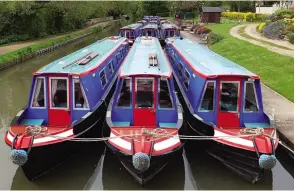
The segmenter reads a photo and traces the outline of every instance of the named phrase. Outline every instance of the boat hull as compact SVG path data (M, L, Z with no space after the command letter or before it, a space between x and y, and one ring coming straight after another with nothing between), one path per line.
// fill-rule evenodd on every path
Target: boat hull
M259 180L262 175L264 170L259 167L259 158L256 152L235 147L212 140L202 140L204 148L208 154L212 156L223 164L231 170L247 180L251 181L253 183ZM193 116L189 110L183 97L181 93L179 93L179 99L183 107L185 119L186 118L188 132L189 135L206 136L214 136L214 128L213 126L202 121ZM180 92L179 86L176 81L175 86L178 92ZM197 144L198 142L192 140L190 144Z
M139 184L144 185L160 172L169 162L172 158L181 156L182 154L183 148L186 142L187 141L182 141L180 146L179 146L173 150L159 155L154 155L150 156L150 165L148 170L142 173L135 169L133 165L132 160L133 155L124 152L120 150L112 145L106 140L105 142L107 146L118 158L121 163L126 169L135 179ZM102 134L103 137L109 137L110 133L110 127L105 123ZM180 133L184 132L184 127L182 127L179 132Z
M44 174L52 170L74 155L77 151L83 147L87 146L88 142L66 141L61 141L61 142L50 144L45 144L41 146L32 147L29 153L27 162L21 166L24 173L28 180L32 181ZM101 131L104 121L105 117L105 113L108 104L111 98L115 88L113 86L110 91L104 100L105 103L101 103L99 107L86 118L82 121L72 127L74 135L79 135L75 138L94 138L101 137ZM18 120L16 116L12 121L11 126L16 125ZM7 143L9 147L12 145ZM23 149L26 151L29 149Z

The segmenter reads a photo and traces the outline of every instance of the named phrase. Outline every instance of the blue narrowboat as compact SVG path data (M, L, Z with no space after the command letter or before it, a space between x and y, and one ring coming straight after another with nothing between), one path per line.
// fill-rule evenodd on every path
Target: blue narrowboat
M174 85L171 66L161 46L158 39L153 37L138 37L125 60L121 68L117 82L115 92L109 104L106 115L106 122L103 128L103 137L111 137L105 142L108 146L118 157L122 164L135 178L140 184L144 184L155 176L160 170L166 166L170 157L176 156L182 153L182 148L185 143L185 141L179 139L178 135L184 134L183 117L181 106L177 97L174 91Z
M12 148L11 157L15 164L21 165L24 173L28 180L32 180L58 165L65 159L69 158L77 148L77 142L67 140L75 138L101 136L101 130L99 124L102 125L104 120L105 111L113 93L118 71L129 48L128 39L117 36L103 39L53 62L34 72L28 102L24 109L20 110L12 121L10 127L5 136L5 142Z
M171 37L180 36L180 29L176 26L173 24L162 24L161 27L161 39L164 40Z
M141 21L136 22L143 25L141 26L145 26L148 22L145 20L141 20Z
M189 128L191 132L197 135L208 136L213 136L213 140L209 141L207 150L209 154L219 160L229 168L245 178L253 182L258 181L264 170L273 168L276 162L275 153L278 143L278 139L275 128L273 128L273 121L272 116L267 115L263 109L260 78L253 73L199 44L194 43L189 40L182 37L176 37L166 39L166 46L165 50L172 65L177 88L181 93L179 98L184 108Z
M137 37L141 35L141 27L144 25L137 23L133 24L131 24L127 26L122 27L120 30L119 36L128 38L128 39L130 42L131 45Z
M142 28L142 32L141 36L146 36L160 38L160 33L158 27L158 25L156 24L148 24L143 27Z

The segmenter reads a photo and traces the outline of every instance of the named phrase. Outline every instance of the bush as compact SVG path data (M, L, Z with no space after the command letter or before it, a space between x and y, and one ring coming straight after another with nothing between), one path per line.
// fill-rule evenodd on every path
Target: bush
M195 35L196 34L198 30L202 27L204 26L198 24L198 26L197 24L194 30Z
M206 33L210 33L211 31L212 30L206 27L202 26L195 32L199 35L200 34Z
M293 18L294 16L294 12L290 9L280 9L282 10L278 10L273 14L278 15L276 16L280 19L289 18Z
M264 27L262 30L262 34L267 37L273 39L282 39L284 38L284 34L285 24L282 20L278 20L280 21L273 22L269 24L270 25Z
M230 19L238 19L236 20L245 19L247 21L260 21L264 19L269 15L267 14L257 14L250 12L245 13L241 12L222 12L222 16Z
M252 22L255 18L255 14L250 12L244 14L244 19L247 21L251 21Z
M295 33L291 32L286 36L288 37L288 41L292 44L294 44L294 34Z
M1 39L0 41L0 45L5 44L6 44L19 41L23 41L32 39L33 38L28 35L29 34L18 35L12 34L14 35L5 36L7 37L0 38Z
M224 37L218 34L212 33L210 33L208 37L208 44L210 44L211 45L216 43L222 40Z
M260 23L257 29L260 33L261 31L266 24L265 22L261 23Z

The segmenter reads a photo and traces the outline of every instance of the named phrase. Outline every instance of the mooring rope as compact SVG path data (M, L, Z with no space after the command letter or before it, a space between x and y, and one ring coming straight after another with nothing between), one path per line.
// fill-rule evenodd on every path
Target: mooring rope
M173 138L183 140L217 140L224 139L243 138L247 137L266 136L272 140L277 139L269 135L265 134L263 128L247 128L241 129L238 135L215 136L209 136L203 135L205 136L189 135L176 135L174 134L177 130L170 133L169 134L167 130L158 128L151 130L142 128L140 133L132 134L121 134L117 136L98 138L77 138L81 135L88 131L96 125L101 118L99 118L94 124L83 131L75 135L75 137L66 137L55 135L47 134L43 133L48 129L46 127L34 126L30 126L26 128L26 133L27 133L33 136L39 135L45 137L50 137L66 141L89 142L106 141L111 139L122 138L126 138L133 139L137 136L146 136L150 138L144 141L149 142L164 138ZM278 140L278 143L288 150L294 154L294 151L282 142Z

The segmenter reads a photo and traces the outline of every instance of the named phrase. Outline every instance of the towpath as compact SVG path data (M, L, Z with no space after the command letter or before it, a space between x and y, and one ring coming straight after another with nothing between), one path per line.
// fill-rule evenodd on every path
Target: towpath
M271 111L274 111L275 120L277 129L280 133L280 138L290 146L294 147L294 130L293 132L294 126L294 103L290 101L278 93L273 90L262 83L262 91L263 99L264 111L270 114L274 113ZM186 38L190 39L192 41L197 43L201 42L200 38L195 35L190 33L186 31L181 31L181 35Z
M230 34L234 37L242 40L247 41L255 45L257 45L265 48L273 52L283 55L287 56L294 57L294 50L288 50L272 46L256 40L248 38L246 38L242 36L238 33L239 29L246 26L247 25L237 25L230 30ZM248 31L249 33L249 30Z
M106 23L110 21L106 21L104 22L103 22L90 26L86 28L82 29L72 32L60 35L58 35L50 37L40 39L36 40L22 42L18 42L10 44L6 46L0 46L0 55L20 49L28 46L44 42L50 40L52 40L67 36L71 34L73 34L80 33L89 29Z

